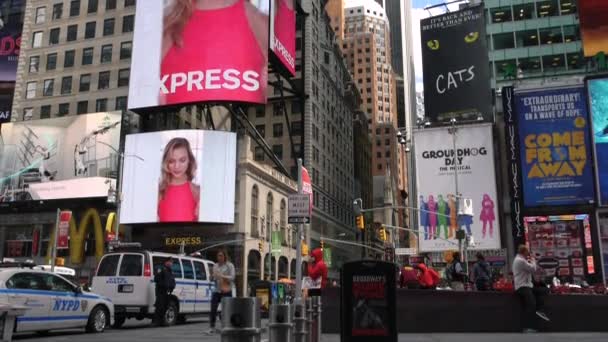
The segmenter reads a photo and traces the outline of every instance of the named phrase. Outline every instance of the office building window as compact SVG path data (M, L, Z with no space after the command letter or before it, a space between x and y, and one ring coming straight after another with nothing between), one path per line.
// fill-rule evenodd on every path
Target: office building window
M125 33L129 32L133 32L134 28L134 15L127 15L129 16L124 16L123 19L122 32Z
M52 19L55 20L61 19L63 10L63 3L56 3L58 4L54 4L53 7Z
M98 10L98 0L88 0L88 4L87 13L96 13Z
M302 135L303 131L303 128L302 121L293 121L291 127L292 131L292 135Z
M567 63L568 67L570 70L579 69L584 69L585 67L585 60L581 53L577 52L578 53L573 53L567 54Z
M283 146L281 145L273 145L272 148L272 150L275 155L278 159L282 159L283 157Z
M540 57L532 57L530 58L523 58L519 59L517 74L518 77L528 77L537 75L542 72L541 65L541 61Z
M563 43L563 38L562 34L561 27L556 27L558 28L551 28L541 29L539 30L540 42L542 44L550 44Z
M94 48L92 47L88 48L83 49L82 61L82 65L89 65L93 63L93 58Z
M111 10L116 9L117 1L115 0L106 0L106 10Z
M542 61L545 73L546 72L553 72L564 71L565 69L565 57L562 53L557 55L543 56Z
M564 40L566 43L581 40L579 26L577 25L572 25L570 26L564 26L563 28L564 36Z
M256 125L255 127L256 129L263 138L267 137L265 135L265 125Z
M31 120L33 116L33 108L29 107L31 108L24 108L23 121Z
M122 60L131 58L132 50L132 42L130 41L126 42L122 42L121 44L120 51L120 59Z
M115 19L112 18L104 20L103 31L103 36L106 36L114 34L114 31Z
M558 1L556 0L548 0L544 1L541 1L537 2L537 15L539 18L559 15Z
M62 78L61 89L61 94L63 95L70 94L72 90L72 78L71 76L67 76Z
M30 56L29 67L29 72L32 73L36 73L39 71L40 57L41 56L32 56L31 58Z
M46 18L46 7L38 7L36 10L35 24L37 24L44 23Z
M107 111L107 104L108 100L107 98L103 98L101 99L97 99L96 102L96 112L103 112Z
M273 125L273 137L277 138L278 137L282 137L283 135L283 124L281 123L277 123Z
M125 0L124 6L125 8L128 7L134 6L136 2L136 0Z
M520 31L516 32L516 37L517 47L521 47L538 46L539 42L538 33L536 29L532 29L534 30L530 30Z
M74 66L75 54L75 50L67 50L69 51L65 51L64 62L64 68L72 67Z
M91 76L91 74L84 74L80 76L79 92L86 92L90 90Z
M110 44L106 45L103 45L102 48L101 59L101 63L110 63L112 60L112 45Z
M496 34L492 36L494 41L494 49L497 50L514 48L515 44L512 31L508 33L498 34Z
M48 80L44 80L43 92L43 96L53 96L54 90L54 79L46 79Z
M56 69L57 59L57 53L47 54L46 67L46 69L47 71Z
M117 97L116 99L115 110L126 110L127 104L127 97L125 96L121 97Z
M70 17L79 16L80 12L80 0L75 0L70 2Z
M96 22L94 21L92 22L90 22L86 23L85 30L85 39L90 39L95 38L96 28Z
M50 118L51 108L51 106L49 105L44 105L40 107L40 117L41 119L45 119Z
M110 71L104 71L99 73L98 85L98 89L108 89L110 86Z
M526 20L535 18L535 12L534 3L527 3L529 4L525 4L517 5L513 6L513 17L515 21Z
M254 160L257 161L264 161L264 151L262 147L258 146L256 146L254 150Z
M50 30L49 37L49 45L54 45L59 43L60 29L61 28L54 28Z
M79 101L77 104L77 114L83 114L88 113L88 101Z
M265 116L265 106L261 105L255 107L256 114L256 118L266 117Z
M62 103L58 105L58 116L64 116L69 114L70 104L68 103Z
M561 15L574 14L576 14L577 10L577 7L576 0L560 0L560 3Z
M130 74L130 69L126 68L128 69L123 69L119 70L118 75L118 87L127 86L128 86L129 82Z
M70 25L69 27L68 25L67 32L66 41L73 41L77 39L77 35L78 27L77 25Z
M36 92L37 82L28 82L26 85L26 94L25 98L27 99L31 99L35 98L36 94Z
M512 16L511 7L499 7L497 8L493 8L490 10L490 14L492 23L500 23L512 21Z

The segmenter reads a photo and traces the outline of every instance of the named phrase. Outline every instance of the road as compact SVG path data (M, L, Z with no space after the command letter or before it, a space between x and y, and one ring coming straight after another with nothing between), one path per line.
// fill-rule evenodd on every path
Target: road
M81 330L67 331L52 333L44 337L33 334L20 334L15 337L14 341L35 342L74 342L78 341L95 342L120 341L137 342L191 342L220 341L220 335L207 336L202 333L209 328L206 319L193 319L191 322L173 327L150 327L147 320L138 322L133 320L127 322L124 327L118 330L108 330L101 334L86 334ZM484 342L488 341L497 342L568 342L572 341L583 342L603 342L608 341L608 333L565 333L563 334L402 334L398 337L400 342ZM324 335L321 342L339 342L341 338L337 335ZM262 339L267 339L267 335L263 334Z

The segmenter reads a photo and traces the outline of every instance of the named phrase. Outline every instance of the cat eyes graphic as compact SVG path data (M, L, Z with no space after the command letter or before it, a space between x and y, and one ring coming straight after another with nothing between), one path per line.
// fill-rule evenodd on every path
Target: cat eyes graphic
M479 32L470 32L464 37L464 41L469 44L476 42L479 38ZM435 39L434 40L430 40L426 43L429 49L434 50L439 50L440 46L440 44L439 40Z

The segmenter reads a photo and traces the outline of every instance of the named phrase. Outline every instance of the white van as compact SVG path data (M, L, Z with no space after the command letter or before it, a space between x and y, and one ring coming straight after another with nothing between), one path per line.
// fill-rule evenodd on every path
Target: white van
M153 318L155 309L155 292L154 275L156 270L163 266L164 261L170 257L174 260L172 270L175 277L176 287L172 294L164 320L164 325L173 325L177 322L184 323L187 315L209 314L211 298L215 285L210 279L211 273L214 263L208 260L179 255L147 251L128 252L115 252L104 255L99 264L93 279L92 285L95 292L112 300L115 308L115 319L113 327L117 328L123 325L126 319L133 318L140 320L146 318Z

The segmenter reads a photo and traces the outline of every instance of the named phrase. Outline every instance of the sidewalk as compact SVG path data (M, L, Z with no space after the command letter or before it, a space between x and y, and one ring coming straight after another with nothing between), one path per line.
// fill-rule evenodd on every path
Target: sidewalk
M603 342L608 341L608 333L556 333L516 334L489 334L481 333L477 334L471 333L461 334L400 334L398 341L401 342L495 342L514 342L512 341L522 342ZM321 342L340 342L340 336L332 334L324 334Z

